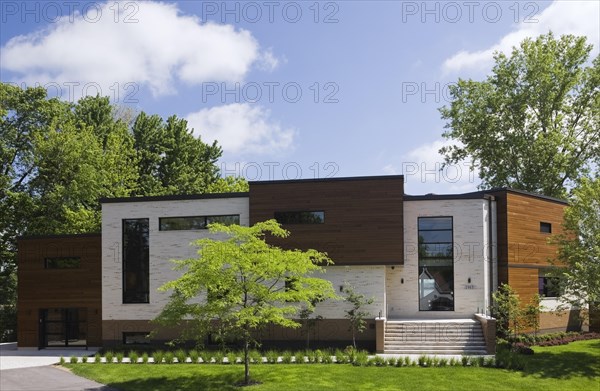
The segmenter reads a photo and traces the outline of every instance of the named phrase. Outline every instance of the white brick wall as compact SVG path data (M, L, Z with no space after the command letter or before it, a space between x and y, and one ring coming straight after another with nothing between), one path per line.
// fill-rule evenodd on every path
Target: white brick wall
M165 283L178 277L180 273L173 270L174 264L169 260L195 257L196 248L189 245L192 241L210 235L207 230L191 231L159 231L159 217L218 215L240 214L240 225L249 225L249 203L247 197L241 198L227 198L169 201L129 202L123 203L107 203L102 205L102 317L106 320L122 320L153 319L161 310L168 300L168 293L158 292L158 288ZM122 304L122 219L149 218L150 240L150 304Z
M333 287L337 295L343 298L344 294L340 291L340 287L347 283L354 287L355 292L363 294L368 298L373 298L374 302L370 305L364 307L364 310L370 313L370 318L378 317L379 311L385 312L385 266L327 266L325 274L314 274L315 277L326 279L332 282ZM342 319L345 315L344 311L351 308L350 304L342 300L337 301L330 300L317 304L315 315L320 315L325 318L336 319Z
M470 317L479 310L484 309L486 304L488 246L487 231L487 200L477 199L473 200L450 200L404 201L404 220L405 262L404 266L386 267L386 289L388 318L426 318L449 317ZM455 311L418 311L418 233L417 218L426 216L452 216L455 252L454 267L454 299ZM467 289L469 276L473 289ZM404 283L399 282L404 278Z

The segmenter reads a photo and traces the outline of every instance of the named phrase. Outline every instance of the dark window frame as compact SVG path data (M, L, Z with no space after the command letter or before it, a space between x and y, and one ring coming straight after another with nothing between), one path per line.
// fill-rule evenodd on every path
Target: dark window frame
M240 214L230 214L226 215L223 214L219 215L209 215L187 216L179 216L159 217L159 232L178 231L197 231L206 230L210 219L221 218L232 218L237 219L237 223L235 222L230 224L240 224ZM203 220L203 225L199 228L169 228L164 225L163 221L168 219L182 220L189 219L194 219Z
M150 336L150 332L142 331L138 331L136 332L122 332L122 341L123 345L144 345L151 344L151 341L149 337ZM142 342L127 342L127 337L137 336L141 336L143 335L146 341Z
M421 273L422 261L429 260L450 260L450 266L452 278L452 291L451 309L421 309L421 296L419 291L417 296L418 301L417 304L420 312L432 312L454 312L456 307L455 303L454 268L454 220L453 216L419 216L417 219L417 243L418 247L417 260L418 271L417 278L419 280L419 277ZM451 242L444 241L420 242L421 232L451 232ZM450 245L451 253L444 255L437 254L433 255L422 254L420 247L422 245ZM431 228L420 229L421 221L427 219L449 219L450 223L450 228L437 229ZM420 284L420 280L417 284L419 290L421 289ZM440 303L442 298L451 300L444 297L440 297Z
M542 271L538 275L538 294L543 298L557 298L561 296L560 278L555 276L546 275ZM555 282L549 282L553 280Z
M122 304L150 304L150 277L149 246L150 235L149 218L131 218L122 220ZM147 235L146 239L140 236L137 240L145 245L142 250L144 257L142 261L144 264L138 269L145 269L145 277L143 274L142 276L143 270L138 270L136 278L141 276L144 280L141 284L146 286L146 290L137 289L131 292L128 292L127 277L128 272L127 267L128 260L126 258L129 252L126 247L129 241L126 238L126 222L132 221L145 221L145 235ZM140 252L139 248L136 252L136 254Z
M274 211L274 219L279 223L283 225L305 225L307 224L312 225L325 224L325 210L295 210L291 211ZM313 216L319 215L320 221L310 220L304 214L309 214Z
M81 269L81 257L45 257L44 260L44 268L50 270L55 270L76 269ZM62 261L67 261L65 260L72 261L77 261L75 266L61 266L56 263ZM55 264L52 266L53 262Z
M552 233L552 224L548 222L540 222L540 231L541 233L550 234Z

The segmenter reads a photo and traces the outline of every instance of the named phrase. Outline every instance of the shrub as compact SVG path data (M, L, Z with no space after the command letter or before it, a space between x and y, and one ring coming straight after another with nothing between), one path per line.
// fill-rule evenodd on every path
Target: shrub
M456 358L452 357L449 362L449 366L456 366L460 363L459 362Z
M425 355L420 355L418 359L418 365L422 367L426 366L427 358Z
M447 366L448 364L448 359L446 358L440 358L438 362L438 366L443 367Z
M174 354L177 359L177 362L180 363L185 363L187 359L187 353L182 349L178 349Z
M485 359L484 364L485 367L494 367L495 365L495 361L494 357L489 357Z
M404 366L411 366L412 362L412 361L409 356L405 356L403 362L404 360Z
M333 363L333 356L330 351L326 352L325 353L322 357L321 362L324 363L329 364Z
M70 355L69 363L72 364L77 364L78 362L78 357L77 357L73 355L71 357Z
M236 352L231 352L226 355L228 363L232 365L237 363L238 355Z
M392 357L385 359L385 364L388 366L396 366L398 360L396 358Z
M377 355L368 360L375 366L386 366L386 359L382 357Z
M149 356L147 352L144 352L142 355L142 363L147 364L149 361Z
M138 362L139 355L138 354L136 351L130 351L128 355L130 362L130 363L135 364Z
M66 362L63 356L60 356L59 364L62 365L64 365Z
M534 353L533 349L532 349L525 344L521 342L519 342L512 345L511 351L519 354L528 355L533 355Z
M85 355L81 357L82 364L83 363L87 363L88 361L88 356L85 356Z
M293 355L290 351L284 351L282 354L282 358L281 362L287 364L288 364L292 363L292 359Z
M361 350L362 351L357 351L354 356L354 361L351 363L356 366L365 366L367 365L369 360L368 353L367 351Z
M197 364L199 359L199 354L197 350L190 350L188 354L190 358L191 362L192 363Z
M155 351L152 356L155 364L162 364L164 357L165 356L163 351L159 350L157 351Z
M297 352L294 357L294 363L301 364L305 363L305 357L303 352Z
M123 362L124 354L123 352L117 352L115 356L116 356L117 363L121 363Z
M261 352L260 352L256 350L253 350L249 352L249 354L250 360L255 364L262 364L263 362L263 358Z
M272 364L276 364L278 361L279 353L273 350L270 350L265 353L265 356L267 360L267 363Z
M115 354L111 351L107 351L105 354L105 362L108 363L113 363L114 355Z
M322 361L323 357L323 353L321 350L317 349L316 351L315 349L313 353L314 357L314 361L315 363L319 363Z
M463 366L468 366L470 363L470 357L468 356L463 356L462 355L461 360Z
M200 357L202 361L202 363L206 364L211 363L212 359L212 357L210 353L206 351L202 351L201 353L200 351Z
M214 363L217 364L223 364L224 358L225 358L225 354L224 352L219 350L213 353Z
M172 352L170 351L166 351L164 355L164 359L166 364L173 364L175 361L175 354Z

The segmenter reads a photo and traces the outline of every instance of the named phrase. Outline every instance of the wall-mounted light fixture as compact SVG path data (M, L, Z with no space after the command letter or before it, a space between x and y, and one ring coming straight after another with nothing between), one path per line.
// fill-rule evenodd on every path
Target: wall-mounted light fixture
M404 280L405 279L401 278L401 284L404 284Z
M471 277L469 277L468 280L468 284L471 284Z

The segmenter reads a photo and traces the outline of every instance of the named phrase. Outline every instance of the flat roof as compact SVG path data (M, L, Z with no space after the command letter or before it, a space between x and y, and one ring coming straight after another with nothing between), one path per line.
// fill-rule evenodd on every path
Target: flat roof
M229 193L213 193L197 194L175 195L153 196L128 197L106 198L102 198L98 201L102 204L105 203L116 203L139 202L162 201L171 201L209 199L232 198L241 198L250 196L248 192L233 192Z
M518 194L540 199L561 204L568 205L566 200L517 189L509 188L495 188L473 192L456 194L433 194L433 193L422 195L405 195L404 200L409 201L443 200L475 199L485 199L494 196L494 193L500 193L502 192Z
M249 185L265 185L274 184L297 183L324 182L356 181L373 180L404 180L404 175L383 175L381 176L366 176L344 177L317 178L297 179L272 180L260 181L249 181Z
M52 234L46 235L42 234L18 236L16 240L24 240L47 239L56 239L71 238L98 237L102 236L100 232L96 233L91 233L69 234Z

